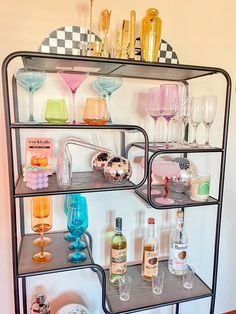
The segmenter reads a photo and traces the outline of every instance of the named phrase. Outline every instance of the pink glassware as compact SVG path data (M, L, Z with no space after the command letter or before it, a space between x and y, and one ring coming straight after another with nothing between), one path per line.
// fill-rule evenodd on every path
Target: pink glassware
M153 146L154 148L157 147L157 120L162 116L161 111L161 96L160 87L153 87L148 89L147 102L145 106L145 110L147 114L153 118L154 122L154 135Z
M169 205L174 204L175 201L172 199L168 198L168 188L169 178L172 177L179 177L180 175L180 170L179 163L174 162L170 161L164 161L158 160L157 162L153 162L153 168L152 166L153 172L153 173L160 176L165 177L165 186L164 184L165 192L164 197L160 197L156 198L155 199L156 202L164 205Z
M152 186L153 178L152 180L152 175L151 173L150 182L151 180L151 185L150 189L151 195L160 195L161 193L162 192L157 189L153 189ZM141 164L142 168L144 168L144 159L143 157ZM143 189L142 192L145 194L147 194L147 189Z
M70 72L60 71L59 74L68 88L69 88L72 94L72 111L71 116L70 123L75 124L76 124L75 102L75 95L77 90L84 81L88 76L88 73L82 72Z
M180 104L179 97L179 92L178 85L176 84L163 84L160 86L161 92L162 105L161 108L161 113L167 122L167 136L166 145L165 145L167 149L170 147L169 142L169 123L171 120L177 113L179 109Z

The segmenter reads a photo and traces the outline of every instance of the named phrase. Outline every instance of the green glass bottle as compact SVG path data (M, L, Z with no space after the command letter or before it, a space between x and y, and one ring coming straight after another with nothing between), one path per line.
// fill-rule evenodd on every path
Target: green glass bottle
M118 286L119 282L118 282L120 277L122 277L122 275L126 273L127 267L126 261L127 257L127 245L125 236L122 233L122 218L117 216L116 220L116 224L115 233L112 238L111 240L110 251L110 281L112 285Z

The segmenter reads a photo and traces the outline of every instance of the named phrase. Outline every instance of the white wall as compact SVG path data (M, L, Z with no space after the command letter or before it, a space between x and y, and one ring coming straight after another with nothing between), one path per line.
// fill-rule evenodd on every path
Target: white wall
M163 38L169 42L175 48L181 63L221 67L229 71L235 86L235 51L236 45L234 40L235 20L234 14L236 7L235 1L192 1L157 1L151 0L140 3L136 1L98 1L94 0L94 30L97 30L97 23L100 11L106 7L112 10L112 34L120 27L124 18L128 18L130 9L137 9L138 24L147 7L158 7L163 23ZM64 25L88 25L88 1L71 1L69 5L66 1L34 2L27 0L20 2L16 0L5 1L1 0L0 5L1 18L0 23L0 56L1 62L6 55L15 50L37 50L40 42L50 31ZM235 167L234 160L235 144L232 137L235 132L235 95L233 92L226 175L222 227L218 285L215 314L236 308L233 284L236 279L236 274L234 264L235 254L233 247L235 240L234 225L234 205L235 197L233 192ZM3 313L13 313L13 299L11 269L11 245L9 228L10 224L7 182L6 159L6 143L0 141L1 169L0 189L2 204L1 216L0 246L3 256L0 274L1 281L0 292L1 304ZM132 221L134 215L137 219L138 212L143 212L147 215L155 214L158 218L161 227L162 214L152 210L148 210L131 194L127 192L110 193L104 201L104 193L87 195L91 210L90 225L90 231L94 234L97 230L97 220L99 216L99 234L104 238L104 231L107 227L107 214L111 211L124 216L128 221ZM56 309L59 296L69 290L75 293L75 299L79 294L86 304L90 304L92 313L102 313L98 306L99 298L95 300L84 291L92 287L86 285L86 289L78 289L78 285L69 286L64 289L60 288L58 283L56 290L54 280L61 278L67 278L68 283L73 274L52 275L53 279L45 284L44 277L36 277L29 280L29 286L30 292L34 292L34 287L43 284L50 300ZM195 248L201 240L199 229L191 223L202 217L204 221L205 232L209 235L209 246L213 238L210 221L214 214L209 208L206 221L205 208L198 211L193 210L189 216L187 227L191 238L194 242ZM200 301L196 312L196 304L182 306L184 313L206 313L207 305ZM100 237L95 237L95 259L102 262L104 247L100 243ZM218 86L201 86L201 91L196 87L192 87L195 93L206 91L210 92ZM132 229L125 225L125 232L130 243L133 241ZM65 222L60 214L55 214L55 221L63 225ZM92 288L98 295L100 290L93 279ZM78 271L76 275L79 283L85 276ZM1 105L0 114L1 126L4 122L3 109ZM198 250L194 250L192 254L194 261L198 260ZM203 268L203 276L210 265L210 259L207 258L205 272ZM130 251L130 259L134 257L134 251ZM119 201L114 203L113 198L114 194ZM204 266L204 259L201 259L200 266ZM220 99L224 93L218 90ZM213 127L216 131L218 127L216 123ZM151 313L159 313L159 310L155 310ZM93 276L88 271L87 277ZM132 228L136 226L133 221ZM130 86L128 81L125 86Z

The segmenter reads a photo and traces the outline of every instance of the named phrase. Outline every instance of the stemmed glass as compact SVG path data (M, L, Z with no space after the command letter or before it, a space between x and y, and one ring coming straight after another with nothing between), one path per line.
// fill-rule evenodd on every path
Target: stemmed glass
M209 138L210 128L215 118L217 106L217 96L215 95L207 95L202 97L202 107L201 114L202 120L206 129L206 138L203 148L208 148L212 146L209 143Z
M35 123L36 121L34 120L33 111L33 95L35 91L42 87L44 82L46 78L46 76L44 72L30 69L26 68L20 68L14 74L17 80L18 84L28 91L28 96L29 118L28 123Z
M96 81L93 84L93 86L98 93L103 97L106 97L107 95L108 113L108 122L111 123L112 123L111 111L111 97L112 93L121 87L122 83L122 78L120 77L106 77L100 76L102 77L97 77Z
M67 194L66 196L65 194L64 201L64 212L67 218L68 212L69 199L71 195L72 194ZM64 238L67 241L75 241L76 239L75 235L74 237L70 232L66 232L68 233L65 233Z
M73 235L76 237L76 241L74 243L70 243L69 248L74 250L76 251L68 255L68 261L74 263L82 262L86 260L87 257L85 253L80 252L80 250L84 248L83 242L80 241L80 237L84 234L87 229L88 225L88 220L87 205L86 198L78 194L78 196L71 199L68 208L67 223L68 229L71 233Z
M168 198L168 190L169 178L172 177L179 177L180 173L180 168L178 163L170 161L162 161L158 160L157 162L153 163L153 168L152 166L153 172L153 173L160 176L165 177L165 182L164 186L165 192L164 197L159 197L155 198L155 201L158 203L165 205L170 205L175 203L174 199Z
M161 114L165 119L167 122L167 138L165 146L168 149L170 147L169 140L169 129L170 129L169 125L171 120L177 113L179 109L179 94L178 85L176 84L163 84L160 86L161 92L162 103L161 110Z
M197 148L199 146L196 140L196 135L197 129L200 123L201 123L202 115L201 113L202 109L202 98L197 96L198 97L192 97L191 101L190 114L190 121L193 128L193 140L191 144L191 147L195 147Z
M145 110L147 114L153 118L154 122L154 134L153 147L156 148L157 146L157 121L161 116L162 115L161 110L161 96L160 87L152 87L154 88L149 88L147 97L147 101L145 106Z
M33 255L32 260L37 263L44 263L50 261L52 258L52 254L44 251L44 246L51 244L51 239L44 236L44 232L48 231L52 228L52 224L51 201L51 196L39 196L31 198L31 225L33 232L40 232L40 238L37 238L33 243L35 246L40 247L40 252Z
M76 124L76 120L75 103L75 99L76 91L88 76L88 73L84 72L76 72L70 71L72 72L66 71L58 71L59 74L63 80L65 84L70 90L72 94L72 107L70 123L72 124Z
M184 146L185 144L185 138L184 140L185 135L185 131L186 127L189 122L190 109L189 102L189 85L185 84L180 86L179 87L180 107L178 112L176 116L176 120L180 123L180 127L179 142L180 146Z

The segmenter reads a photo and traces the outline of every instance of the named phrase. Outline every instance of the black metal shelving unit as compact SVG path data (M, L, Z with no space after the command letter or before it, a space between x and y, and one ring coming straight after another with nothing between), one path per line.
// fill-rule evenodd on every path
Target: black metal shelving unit
M105 313L130 313L170 305L176 305L176 313L179 313L179 307L181 303L203 298L211 298L210 314L214 314L216 290L220 233L227 141L230 105L231 80L227 72L219 68L195 66L191 65L151 63L136 61L65 55L50 54L20 51L8 55L2 64L2 73L7 139L8 164L10 180L11 230L12 236L13 268L14 282L15 314L20 313L20 298L23 302L23 312L27 313L26 305L27 301L26 281L27 277L78 269L90 268L98 274L102 289L102 306ZM87 130L95 128L85 124L69 125L50 125L46 123L28 124L19 122L19 116L17 98L17 86L14 78L9 75L9 64L17 59L22 59L23 65L30 68L39 69L52 73L62 69L77 71L84 70L93 75L120 76L127 78L132 78L175 81L186 84L190 80L221 73L226 81L224 122L222 143L221 147L205 149L193 149L189 148L161 150L154 149L149 143L147 134L141 127L134 125L104 125L96 128L106 130L113 129L120 130L121 136L121 149L122 155L127 157L130 149L134 147L144 150L144 175L139 184L129 182L122 186L115 187L107 182L100 176L92 172L79 173L81 181L79 186L75 184L69 189L58 190L54 175L50 180L48 189L34 191L27 189L22 182L20 142L20 131L24 129L45 129L51 130L64 129L68 130L82 129ZM170 208L204 206L215 205L217 209L212 286L210 287L197 275L194 288L190 290L183 289L181 279L166 271L165 286L165 291L160 297L150 293L150 284L140 279L140 265L128 265L128 272L132 275L135 285L131 299L127 302L120 302L118 295L117 288L111 286L107 277L109 272L94 262L92 255L92 239L89 233L84 237L88 244L87 253L88 257L87 261L81 264L71 264L66 261L67 246L63 238L64 232L50 233L53 240L52 252L60 257L51 264L41 265L29 263L34 250L31 244L35 235L25 234L24 221L24 209L23 198L38 195L56 195L77 192L115 191L113 190L134 190L145 201L158 210L163 210ZM174 205L164 206L156 203L151 194L151 182L150 175L153 161L158 155L167 154L214 153L220 154L220 171L219 190L217 198L211 197L208 202L202 203L191 201L187 194L180 202L176 201ZM125 138L125 132L142 132L145 142L136 142L126 145ZM21 241L18 249L17 235L17 210L20 210L20 231ZM147 179L147 194L143 193L141 188ZM166 261L160 261L160 268L167 269ZM11 88L12 84L12 103L10 99ZM78 174L74 174L75 181ZM152 153L150 159L148 153ZM21 290L19 286L21 281Z

